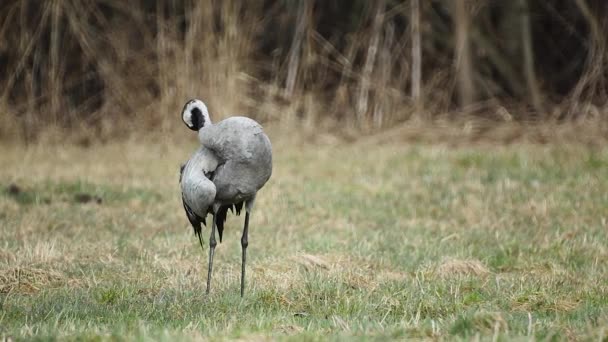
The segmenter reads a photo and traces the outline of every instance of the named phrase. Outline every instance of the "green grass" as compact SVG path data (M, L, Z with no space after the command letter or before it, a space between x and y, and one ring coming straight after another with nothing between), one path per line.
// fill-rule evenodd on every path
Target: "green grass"
M70 147L0 147L0 337L102 340L123 339L186 340L239 338L316 340L433 338L466 339L518 338L603 340L608 337L608 150L564 146L456 147L404 145L361 146L357 145L299 146L275 142L275 165L272 179L259 194L251 223L246 298L239 298L241 217L229 217L223 243L217 247L211 296L205 296L207 247L202 252L181 208L178 185L178 166L195 149L154 144L108 145L85 149ZM81 203L74 198L83 193L100 197L102 202ZM10 194L3 189L16 183L22 192Z

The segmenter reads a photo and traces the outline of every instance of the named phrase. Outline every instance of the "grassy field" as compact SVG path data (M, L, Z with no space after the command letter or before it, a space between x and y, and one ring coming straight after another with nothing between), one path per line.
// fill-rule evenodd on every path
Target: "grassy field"
M605 340L608 336L608 150L577 147L532 145L449 147L441 145L299 145L285 141L275 144L275 166L272 178L259 194L250 229L248 284L244 300L239 297L240 241L243 217L229 217L223 243L216 250L212 295L205 296L207 248L202 252L181 208L178 185L178 167L196 147L154 143L109 145L84 148L64 146L0 147L0 337L32 338L196 340L233 338L262 340L270 338L320 340L352 337L391 338L507 339L516 338Z

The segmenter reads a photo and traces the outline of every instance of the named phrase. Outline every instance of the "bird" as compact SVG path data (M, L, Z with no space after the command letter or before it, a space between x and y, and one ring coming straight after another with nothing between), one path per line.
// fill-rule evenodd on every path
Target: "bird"
M183 206L187 217L202 248L203 244L201 223L206 226L206 215L211 214L213 219L209 241L209 261L206 294L210 293L214 253L217 244L215 236L216 226L221 244L228 210L239 215L245 206L245 218L241 240L242 254L241 285L241 297L244 297L245 283L246 255L248 244L249 222L257 194L270 178L272 173L272 148L270 140L263 130L261 125L252 119L242 116L232 116L216 123L211 121L208 109L203 100L193 99L185 103L182 112L182 119L188 128L198 133L198 138L201 145L180 169L180 182Z

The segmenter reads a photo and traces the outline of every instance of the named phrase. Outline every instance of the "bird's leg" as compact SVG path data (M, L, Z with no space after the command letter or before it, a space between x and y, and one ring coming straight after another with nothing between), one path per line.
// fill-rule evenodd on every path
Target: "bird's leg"
M210 294L210 286L212 273L213 263L214 250L217 244L215 237L216 223L216 218L217 216L214 212L210 239L209 261L208 271L207 284L206 294Z
M245 217L245 221L242 238L241 237L242 255L242 263L241 286L241 297L245 296L244 295L245 281L246 256L246 250L248 246L248 233L249 217L250 213L247 209Z

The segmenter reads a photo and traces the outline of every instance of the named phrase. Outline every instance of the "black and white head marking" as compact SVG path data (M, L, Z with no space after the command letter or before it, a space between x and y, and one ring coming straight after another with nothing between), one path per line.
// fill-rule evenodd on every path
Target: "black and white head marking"
M182 119L186 126L192 130L197 131L199 130L207 124L210 124L211 122L207 108L203 101L196 99L192 99L185 104L182 113Z

